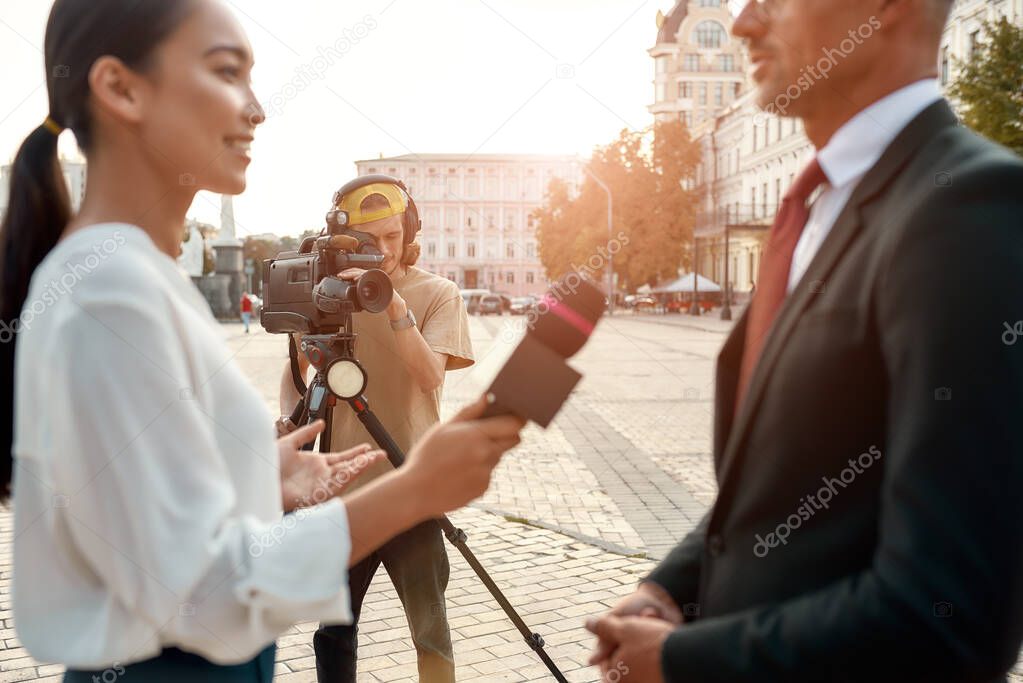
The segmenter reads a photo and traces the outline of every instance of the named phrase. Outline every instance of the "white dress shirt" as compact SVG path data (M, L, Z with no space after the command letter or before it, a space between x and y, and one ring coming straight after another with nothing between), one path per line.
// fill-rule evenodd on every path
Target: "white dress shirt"
M237 365L204 299L171 258L159 251L143 230L127 224L105 224L78 230L56 246L35 273L21 320L16 357L13 610L18 636L33 658L95 670L151 658L170 645L199 654L218 664L248 661L298 620L351 622L346 574L351 542L345 509L336 499L304 512L282 515L278 455L271 412Z
M788 292L792 291L804 275L864 175L873 167L900 132L922 111L942 97L937 80L929 79L919 81L894 92L862 110L840 128L816 155L828 181L812 206L808 220L794 251L788 282Z

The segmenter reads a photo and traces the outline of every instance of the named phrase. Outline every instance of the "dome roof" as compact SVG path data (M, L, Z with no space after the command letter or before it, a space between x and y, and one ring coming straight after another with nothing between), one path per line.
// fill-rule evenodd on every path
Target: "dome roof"
M660 13L658 14L659 28L657 40L657 44L666 43L673 43L677 42L676 35L682 22L685 18L687 14L687 10L688 0L678 0L675 5L666 17ZM663 22L660 17L664 17Z

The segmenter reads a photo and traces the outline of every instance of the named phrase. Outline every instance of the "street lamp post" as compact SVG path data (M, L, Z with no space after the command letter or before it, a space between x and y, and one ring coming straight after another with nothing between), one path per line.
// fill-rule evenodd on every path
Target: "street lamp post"
M689 310L689 314L695 316L701 315L698 299L697 276L698 269L697 265L698 261L698 253L697 249L698 243L698 239L694 232L693 241L693 257L692 261L693 283L693 288L691 305Z
M729 234L729 224L726 216L724 228L725 241L724 252L724 282L723 284L724 298L720 319L727 321L732 320L732 313L730 307L730 294L729 257L730 253Z
M608 186L594 173L585 165L582 168L604 191L607 195L608 203L607 213L608 233L608 254L607 258L608 264L608 291L609 313L613 315L615 306L614 278L613 271L613 254L610 250L610 245L613 239L613 199L612 194Z

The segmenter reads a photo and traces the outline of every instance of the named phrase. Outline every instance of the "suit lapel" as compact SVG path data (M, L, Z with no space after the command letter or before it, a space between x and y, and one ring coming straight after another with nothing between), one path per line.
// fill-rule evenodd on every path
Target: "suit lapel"
M862 228L861 208L882 193L922 145L944 128L955 123L956 119L946 101L942 100L922 111L892 142L877 163L862 179L799 283L785 301L772 327L751 380L746 399L721 443L725 444L718 478L722 488L728 476L737 466L743 440L760 408L770 374L803 312L825 284L827 278ZM734 404L734 378L730 392ZM720 381L722 369L719 364L718 377ZM724 410L732 410L731 406L724 406Z

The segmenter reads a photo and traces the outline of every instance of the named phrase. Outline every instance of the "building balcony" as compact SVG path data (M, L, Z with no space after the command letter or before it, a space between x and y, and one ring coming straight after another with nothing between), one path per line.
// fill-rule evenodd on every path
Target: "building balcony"
M705 212L698 215L694 229L695 236L699 238L715 236L723 234L726 227L731 231L765 231L770 230L778 208L771 206L766 207L747 205L739 205L737 210L734 205L726 211Z

